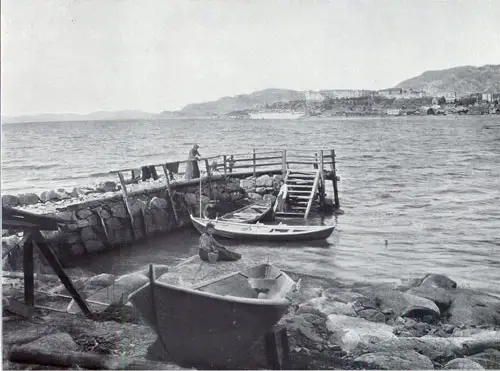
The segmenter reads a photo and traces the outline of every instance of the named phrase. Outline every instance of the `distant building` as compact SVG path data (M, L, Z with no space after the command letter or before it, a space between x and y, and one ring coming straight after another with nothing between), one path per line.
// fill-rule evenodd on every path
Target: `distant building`
M417 91L412 89L394 88L389 88L391 89L386 89L380 90L376 93L380 96L390 99L410 99L421 98L425 96L425 93L422 91Z
M325 96L333 99L354 98L368 97L368 96L372 95L372 92L367 90L344 89L337 89L333 90L329 90L320 92Z
M481 99L482 101L491 102L493 101L493 98L491 93L484 93L481 95Z
M324 100L324 96L319 92L311 91L306 91L305 93L305 97L306 101L311 102L320 102Z
M454 103L457 98L457 93L455 92L440 92L435 95L435 97L439 99L439 98L444 97L447 104L448 103Z
M391 109L387 109L386 113L388 114L386 115L393 115L395 116L400 114L401 112L401 110L396 108L389 108Z

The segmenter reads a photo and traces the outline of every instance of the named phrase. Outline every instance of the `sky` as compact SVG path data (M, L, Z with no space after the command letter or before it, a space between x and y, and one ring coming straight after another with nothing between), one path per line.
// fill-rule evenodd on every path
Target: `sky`
M87 113L103 110L140 110L151 112L181 109L184 105L270 88L306 90L333 89L384 89L429 70L437 70L463 65L500 64L500 0L441 0L337 0L328 1L302 0L197 0L2 0L1 115L11 116L42 113Z

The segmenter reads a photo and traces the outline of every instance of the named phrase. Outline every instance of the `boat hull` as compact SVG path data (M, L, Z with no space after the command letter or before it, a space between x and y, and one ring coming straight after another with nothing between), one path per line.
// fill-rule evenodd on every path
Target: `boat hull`
M273 213L273 207L272 203L263 204L258 202L253 204L249 205L235 211L226 214L219 218L218 220L230 221L248 224L256 223L256 222L270 219Z
M252 357L251 350L261 345L266 333L277 323L286 312L290 302L285 299L267 300L222 296L167 284L155 281L142 287L131 295L129 299L159 336L160 341L173 362L186 367L195 367L199 369L216 368L244 368L246 360Z
M260 233L256 232L246 232L242 229L236 230L232 230L228 228L223 228L225 223L206 219L202 219L191 216L192 223L200 233L204 233L206 224L210 221L214 224L214 235L224 238L231 239L261 241L306 241L326 239L333 233L335 226L329 226L308 230L306 229L302 231L294 233L268 233L264 232ZM267 226L269 229L280 230L280 225L274 226Z

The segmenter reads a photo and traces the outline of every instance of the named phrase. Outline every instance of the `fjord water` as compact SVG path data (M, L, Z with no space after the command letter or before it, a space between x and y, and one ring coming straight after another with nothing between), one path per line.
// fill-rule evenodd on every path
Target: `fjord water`
M202 156L249 151L253 148L336 148L341 207L346 214L327 218L324 223L337 223L336 230L326 243L276 244L229 243L247 258L278 263L285 268L349 281L394 282L431 272L446 274L461 285L500 294L500 116L443 117L345 118L309 120L180 120L121 122L34 123L3 126L2 153L2 193L17 193L88 184L105 177L107 171L169 161L185 159L192 144L198 141ZM164 263L196 253L197 233L189 229L147 244L114 250L82 262L90 270L121 274L140 268L151 262Z

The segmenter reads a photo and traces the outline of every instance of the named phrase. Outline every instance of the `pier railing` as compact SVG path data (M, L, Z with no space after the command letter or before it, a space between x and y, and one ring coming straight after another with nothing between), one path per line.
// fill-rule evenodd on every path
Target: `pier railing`
M336 174L335 150L307 149L281 149L259 150L254 149L250 152L203 157L198 160L186 160L167 162L159 164L144 165L139 168L133 168L111 171L110 174L117 174L119 179L127 210L133 224L133 217L130 209L127 186L152 179L166 185L172 205L172 198L171 185L184 180L186 173L186 167L189 162L197 162L200 173L200 177L191 177L192 180L204 177L210 182L212 176L218 175L233 176L256 176L266 173L281 173L284 177L288 170L299 171L319 171L323 187L326 178L332 180L336 207L339 207L337 182L339 179ZM174 215L176 222L179 221L174 208Z

